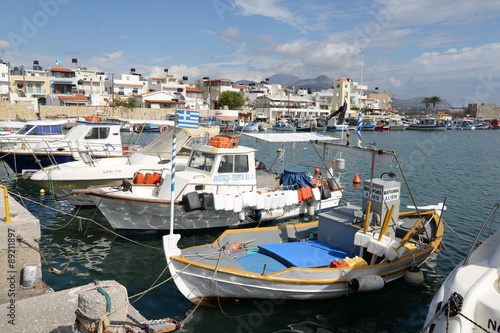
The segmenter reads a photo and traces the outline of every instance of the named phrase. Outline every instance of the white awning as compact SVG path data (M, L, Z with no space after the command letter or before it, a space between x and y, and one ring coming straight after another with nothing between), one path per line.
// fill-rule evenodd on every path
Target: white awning
M340 140L340 138L321 134L313 132L304 132L282 133L259 133L243 132L242 135L268 142L277 143L283 143L304 142L319 141L323 142L328 141Z

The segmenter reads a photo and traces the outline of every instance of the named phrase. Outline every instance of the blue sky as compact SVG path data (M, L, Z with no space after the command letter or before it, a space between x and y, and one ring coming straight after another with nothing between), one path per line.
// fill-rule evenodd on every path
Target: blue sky
M0 24L0 58L16 66L30 66L35 59L45 68L55 65L55 60L62 60L63 66L70 67L72 57L85 67L107 72L126 73L131 68L144 75L161 76L167 67L174 77L188 76L190 81L206 76L213 78L246 79L260 81L274 74L294 74L302 78L313 78L323 74L335 80L343 75L366 85L371 89L376 87L401 99L436 95L456 106L471 103L500 103L500 1L482 0L418 0L369 0L334 1L260 0L126 1L27 0L19 1L8 0L3 2Z

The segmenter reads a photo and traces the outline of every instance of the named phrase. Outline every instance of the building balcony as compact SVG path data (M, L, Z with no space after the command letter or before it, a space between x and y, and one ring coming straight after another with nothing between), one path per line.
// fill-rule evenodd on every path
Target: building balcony
M34 95L47 95L47 91L44 89L29 89L28 87L27 92L28 93Z

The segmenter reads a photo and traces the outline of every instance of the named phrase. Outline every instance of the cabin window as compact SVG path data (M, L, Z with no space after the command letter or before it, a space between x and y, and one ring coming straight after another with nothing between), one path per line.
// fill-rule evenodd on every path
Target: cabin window
M206 153L198 151L193 151L189 163L189 167L190 167L210 172L212 169L215 157L215 154Z
M241 173L249 171L248 162L248 155L226 155L222 157L218 170L219 173Z
M110 128L108 127L99 127L97 128L93 128L89 131L85 137L85 139L105 139L109 136Z

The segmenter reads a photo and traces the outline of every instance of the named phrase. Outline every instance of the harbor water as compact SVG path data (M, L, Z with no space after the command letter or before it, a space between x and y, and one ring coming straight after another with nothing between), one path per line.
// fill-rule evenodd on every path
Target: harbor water
M146 317L152 319L170 317L180 321L185 320L183 332L418 332L423 326L429 302L445 277L464 256L478 228L500 196L500 187L496 182L500 177L500 130L477 131L403 132L362 132L362 145L375 145L378 149L395 150L403 167L404 175L394 166L387 166L385 171L395 172L397 180L404 184L404 176L410 185L414 197L418 205L430 205L445 201L447 207L442 216L446 223L444 242L446 248L426 262L422 267L426 280L421 286L410 286L402 279L388 285L380 291L356 294L331 300L290 302L264 300L223 303L213 307L194 306L179 293L168 272L162 249L161 235L116 235L96 208L78 208L63 200L55 200L48 193L41 195L37 186L23 179L14 180L9 172L2 167L1 175L12 196L27 207L41 222L42 236L39 243L48 265L64 271L63 275L53 275L43 266L43 280L56 291L86 284L96 280L115 280L127 287L129 296L136 295L162 282L166 282L140 296L132 297L129 301ZM342 203L361 204L361 189L352 186L352 180L357 172L362 180L370 178L370 163L345 156L346 168L340 179L346 187ZM181 248L212 242L222 232L218 230L183 234L179 244ZM266 150L257 152L257 158L269 166L279 167L281 160L275 161L272 150L277 151L278 145L268 148L247 138L241 138L240 143ZM305 146L297 145L295 152L285 151L286 157L306 164L316 152ZM403 205L412 205L409 193L403 186L401 201ZM351 133L351 145L357 144L356 133ZM147 133L146 142L158 134Z

